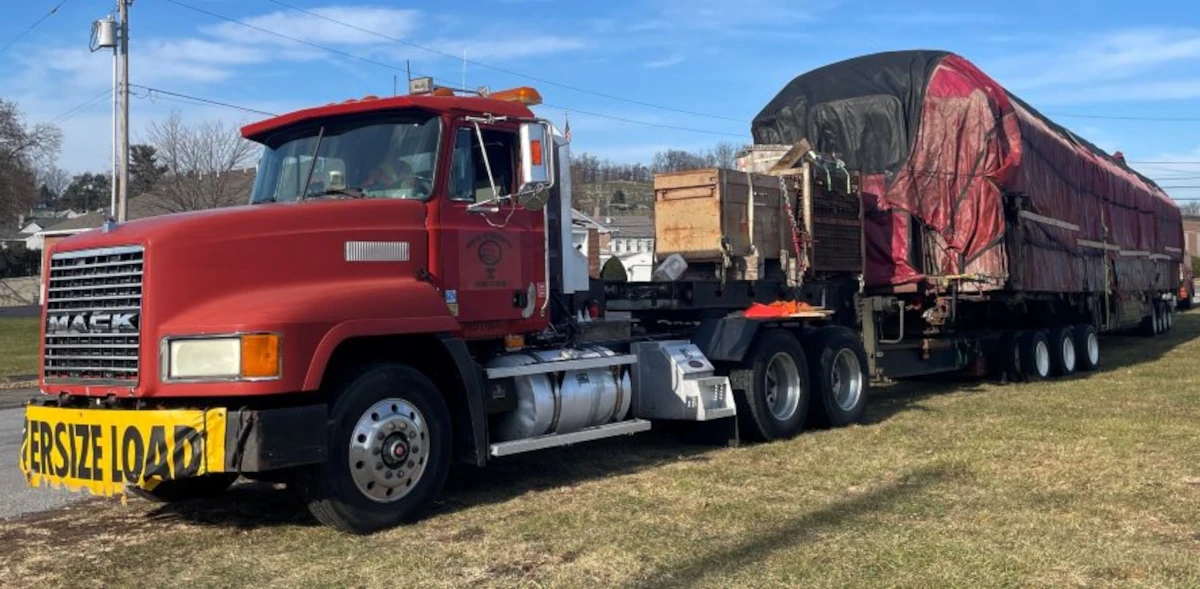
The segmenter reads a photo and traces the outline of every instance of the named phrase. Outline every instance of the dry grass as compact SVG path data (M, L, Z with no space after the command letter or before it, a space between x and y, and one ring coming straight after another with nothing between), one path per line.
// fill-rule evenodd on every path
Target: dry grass
M0 380L17 376L26 376L38 374L39 335L39 318L2 318L0 322Z
M499 462L480 473L458 472L434 515L409 526L370 537L347 537L314 525L287 492L246 484L222 501L176 508L100 501L0 526L0 579L20 585L129 586L168 582L191 585L362 586L564 585L569 586L826 586L1199 585L1200 576L1200 402L1200 312L1178 317L1176 332L1160 339L1105 338L1105 373L1043 384L915 383L881 389L866 426L807 433L790 442L730 449L689 446L659 435L553 450Z

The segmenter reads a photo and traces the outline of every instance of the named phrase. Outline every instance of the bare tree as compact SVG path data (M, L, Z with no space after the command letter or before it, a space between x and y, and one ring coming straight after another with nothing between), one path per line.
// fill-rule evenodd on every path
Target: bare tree
M1181 210L1185 216L1192 217L1200 217L1200 202L1196 201L1186 201L1180 203Z
M719 142L708 153L706 159L709 159L714 166L722 168L731 169L735 167L737 154L743 147L730 142Z
M7 227L31 207L38 197L38 169L51 165L57 155L61 145L61 132L53 124L43 123L28 127L16 103L0 99L0 223Z
M61 197L67 188L71 183L72 179L71 175L65 170L52 164L47 166L42 166L37 170L36 181L38 188L40 198L46 201L54 201Z
M248 199L248 187L245 174L234 172L249 167L254 162L255 146L240 136L237 126L217 121L209 121L188 125L177 112L173 112L165 121L151 123L147 133L147 141L156 151L157 160L166 170L153 191L156 196L151 202L154 207L166 213L208 209L246 203Z

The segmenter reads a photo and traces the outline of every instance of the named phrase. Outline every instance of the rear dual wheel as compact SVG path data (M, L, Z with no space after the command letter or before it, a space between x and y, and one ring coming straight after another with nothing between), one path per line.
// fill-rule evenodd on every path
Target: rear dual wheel
M805 338L805 348L808 354L813 388L810 418L814 424L827 427L838 427L861 421L864 416L869 392L868 363L865 350L857 334L845 327L823 327Z
M752 437L763 442L789 438L799 433L802 429L808 414L810 388L809 369L802 346L790 332L778 328L762 333L743 367L729 372L737 403L739 426Z
M835 427L861 421L864 415L869 392L866 352L858 336L851 330L840 327L824 327L806 334L801 343L792 332L781 329L770 330L762 334L743 368L731 371L730 378L737 396L740 425L751 437L764 441L790 438L799 433L807 421L818 425Z

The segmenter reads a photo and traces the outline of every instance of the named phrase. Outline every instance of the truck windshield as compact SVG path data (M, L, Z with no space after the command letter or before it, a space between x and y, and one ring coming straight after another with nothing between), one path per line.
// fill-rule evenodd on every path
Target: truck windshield
M426 200L431 195L440 129L439 117L426 113L388 114L340 118L304 126L268 139L260 161L251 203L296 201L305 198L330 197L379 198Z

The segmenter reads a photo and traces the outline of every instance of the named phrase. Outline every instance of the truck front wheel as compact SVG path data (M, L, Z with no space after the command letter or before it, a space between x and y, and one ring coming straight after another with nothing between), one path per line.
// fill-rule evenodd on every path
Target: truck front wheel
M321 523L348 533L363 534L394 526L419 513L440 491L448 474L451 447L450 414L444 399L430 380L415 369L397 364L377 364L364 369L346 381L337 393L328 424L328 454L325 462L306 469L301 475L301 489L312 515Z
M730 379L737 396L740 424L756 438L765 441L790 438L800 432L806 420L809 402L809 373L803 350L794 336L786 331L775 329L763 333L751 354L744 368L731 371Z

